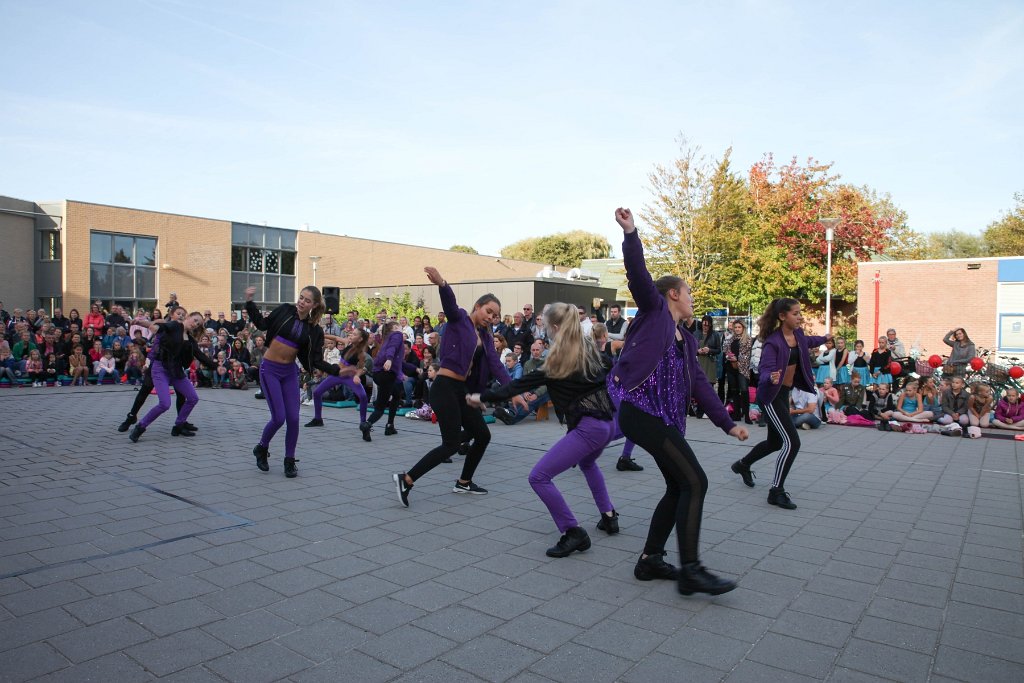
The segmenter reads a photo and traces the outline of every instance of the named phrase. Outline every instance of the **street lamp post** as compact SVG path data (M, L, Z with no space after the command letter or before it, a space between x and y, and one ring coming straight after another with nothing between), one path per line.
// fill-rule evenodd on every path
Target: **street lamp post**
M838 218L825 218L818 221L825 229L827 248L826 298L825 319L825 331L828 335L831 330L831 277L832 255L832 246L834 235L834 229L842 220Z
M311 256L307 257L312 261L312 283L315 287L317 283L317 267L318 261L323 257L319 256Z

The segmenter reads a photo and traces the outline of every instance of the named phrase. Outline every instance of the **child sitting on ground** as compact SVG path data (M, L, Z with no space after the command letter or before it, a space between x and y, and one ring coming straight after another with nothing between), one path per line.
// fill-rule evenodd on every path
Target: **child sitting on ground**
M968 417L970 425L976 427L988 427L990 423L990 413L994 405L992 390L990 386L981 382L975 382L971 388L971 396L968 402Z
M69 364L72 380L72 385L77 383L84 386L90 373L91 363L90 359L83 353L83 348L80 344L74 347L74 353L69 356Z
M1016 387L1008 386L1004 391L1004 398L998 402L995 413L995 418L992 422L992 426L999 428L1020 431L1024 430L1024 403L1020 399L1020 394Z
M248 387L245 369L240 361L236 359L231 361L230 380L230 387L234 389L246 390Z
M897 409L891 414L891 420L902 422L930 422L932 415L924 410L923 402L918 392L919 384L915 381L910 381L905 386L896 401Z
M943 413L942 417L938 420L939 424L946 425L956 423L963 427L969 426L968 405L969 396L965 390L965 382L962 377L956 376L951 379L949 388L941 394L941 405Z
M882 424L887 424L896 408L894 398L890 392L890 387L888 383L878 383L874 391L868 391L868 409L870 418L876 420L880 420L880 429Z

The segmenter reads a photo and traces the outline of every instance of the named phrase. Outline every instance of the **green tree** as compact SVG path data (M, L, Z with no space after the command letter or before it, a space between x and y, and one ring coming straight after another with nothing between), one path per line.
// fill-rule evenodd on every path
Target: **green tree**
M989 248L982 236L961 231L953 230L924 234L924 247L919 258L924 259L943 259L983 257L989 255Z
M343 323L346 319L348 311L355 310L359 318L374 320L377 312L386 308L390 317L406 317L411 320L417 315L421 316L427 313L421 300L413 302L410 291L406 290L399 293L394 293L387 297L369 298L359 294L349 298L343 296L339 298L339 314L334 316L336 321Z
M605 236L580 230L576 230L540 237L527 238L506 246L499 253L505 258L524 260L571 268L578 267L583 259L608 258L611 253L611 246Z
M649 178L653 201L641 209L640 215L650 228L650 234L645 236L645 245L650 252L649 261L653 276L672 273L684 278L690 286L698 310L717 307L729 300L730 281L737 258L749 204L743 180L733 174L730 168L731 149L726 150L721 160L717 161L702 154L699 146L690 145L684 137L679 140L680 155L670 166L656 165Z
M450 247L449 250L450 251L471 254L476 255L479 253L476 249L470 246L466 245L457 244Z
M1017 256L1024 255L1024 192L1018 192L1014 196L1017 205L1000 219L990 224L983 233L983 240L991 256Z

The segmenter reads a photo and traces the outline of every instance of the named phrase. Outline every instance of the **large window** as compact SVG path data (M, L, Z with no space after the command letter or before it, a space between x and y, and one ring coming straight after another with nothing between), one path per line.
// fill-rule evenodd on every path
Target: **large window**
M257 289L253 300L259 304L276 304L295 300L296 231L250 225L234 224L232 228L232 295L233 307L238 308L244 306L246 287L253 286Z
M41 241L40 248L40 260L45 261L61 261L61 251L60 232L55 230L45 230L40 232Z
M139 307L152 308L156 300L156 254L157 238L99 232L93 231L90 236L90 300L101 300L108 307L114 303L134 310Z

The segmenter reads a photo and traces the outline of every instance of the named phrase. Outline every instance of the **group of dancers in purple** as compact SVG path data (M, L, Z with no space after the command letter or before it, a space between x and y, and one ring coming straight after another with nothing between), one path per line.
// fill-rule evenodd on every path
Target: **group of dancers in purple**
M416 481L457 453L467 456L452 492L478 496L488 492L472 480L491 437L481 410L484 404L508 400L527 409L522 394L544 385L557 411L565 418L568 432L541 457L528 476L529 483L547 508L561 536L545 554L559 558L591 548L591 540L552 480L574 466L582 471L599 513L597 528L610 535L619 532L619 518L596 460L612 440L622 436L651 454L667 483L652 516L645 545L633 572L638 580L672 579L681 594L706 593L714 596L734 589L737 583L712 574L699 561L699 537L709 480L685 437L687 410L692 401L725 433L743 442L749 437L746 428L734 423L697 363L696 341L682 324L693 316L693 301L687 282L671 274L654 280L648 271L631 211L621 208L614 215L623 232L623 257L629 289L638 309L614 365L583 332L575 304L553 303L542 314L552 342L542 367L512 382L492 343L491 323L500 317L501 303L492 293L480 297L469 312L459 307L452 289L435 268L424 269L429 280L437 286L448 323L439 348L440 368L427 396L440 428L441 442L406 471L392 474L395 494L406 508ZM276 432L285 425L284 476L295 477L299 420L297 360L308 371L319 369L328 375L314 393L315 416L307 427L322 426L322 396L337 384L347 386L359 400L360 430L368 442L373 425L387 412L385 435L393 434L403 375L403 337L396 325L386 324L372 370L377 396L370 416L361 381L369 341L366 331L355 330L345 339L325 335L318 322L326 310L321 292L313 286L302 289L295 304L282 304L265 317L252 301L253 287L246 291L246 311L257 328L266 332L267 349L259 368L259 381L271 414L253 451L258 469L269 472L269 446ZM809 391L814 385L808 348L825 342L825 337L805 337L799 301L776 298L759 321L763 344L757 398L767 417L768 437L731 467L747 486L754 486L752 464L779 450L767 502L788 510L796 507L783 486L801 444L788 411L788 396L793 385ZM137 423L130 436L133 442L170 406L170 387L179 393L179 411L171 434L191 437L196 430L187 419L198 398L181 369L195 358L206 365L213 362L199 351L193 335L203 317L179 308L151 327L156 337L150 353L150 379L160 402ZM674 527L677 533L679 568L665 561L666 545ZM324 336L345 345L334 363L324 359ZM132 425L148 391L139 396L121 431Z

